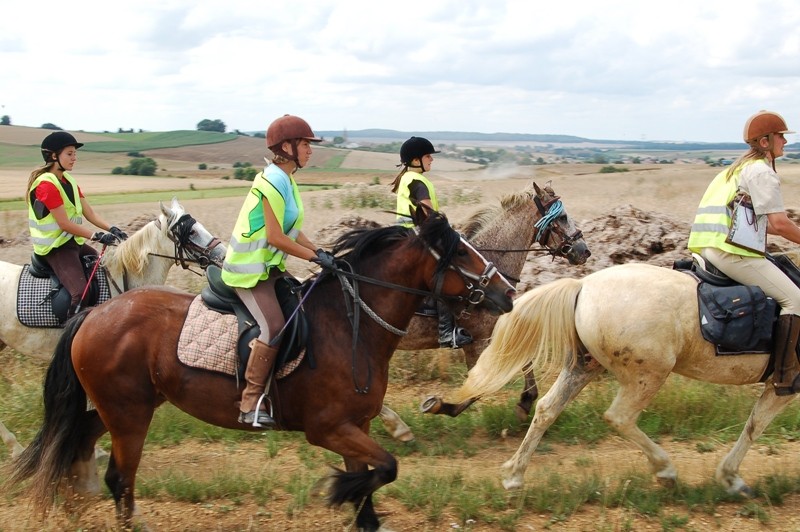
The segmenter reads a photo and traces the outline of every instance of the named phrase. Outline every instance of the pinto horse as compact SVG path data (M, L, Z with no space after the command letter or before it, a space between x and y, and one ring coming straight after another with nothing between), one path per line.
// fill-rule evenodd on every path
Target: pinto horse
M192 262L203 267L209 263L221 263L227 247L186 211L175 197L169 206L160 203L160 214L118 245L109 247L103 255L101 265L106 271L111 297L133 288L149 285L163 285L172 266L180 263L185 270ZM15 264L0 261L0 351L7 346L29 357L49 361L63 331L58 327L29 327L21 323L17 316L17 291L23 267ZM0 437L15 457L23 450L15 436L0 421Z
M591 254L580 230L549 183L541 187L534 182L523 190L503 197L499 204L483 208L459 225L466 238L513 284L518 283L529 252L534 251L546 252L554 258L565 259L571 265L584 265ZM488 345L497 316L481 310L459 319L459 325L465 327L473 336L474 342L462 347L467 368L472 368L483 350ZM439 349L437 321L435 317L415 316L410 323L407 335L401 339L397 349L411 351ZM523 388L514 412L519 420L527 420L533 404L539 395L533 371L525 371ZM385 406L381 413L381 419L390 435L402 441L411 441L414 437L412 431L393 410ZM441 408L438 413L453 415L458 413Z
M540 286L515 300L514 310L497 321L491 343L456 394L456 400L467 404L482 396L499 391L522 367L532 364L537 373L560 366L561 370L553 385L537 404L533 420L522 443L512 458L503 465L505 476L502 484L508 489L522 487L527 465L546 430L588 383L607 370L619 381L619 390L603 417L616 431L636 444L646 456L658 481L666 485L675 485L677 472L667 453L637 426L638 418L672 372L697 380L719 384L750 385L762 381L769 364L770 354L744 354L733 356L717 356L715 346L703 338L700 325L695 278L675 270L639 263L632 263L603 269L580 279L565 278ZM730 493L752 496L754 492L739 475L739 467L747 451L769 424L796 396L777 396L769 376L736 444L718 465L715 478Z
M414 217L417 225L413 230L397 226L352 231L339 238L333 248L339 267L305 283L304 308L310 324L309 353L293 373L272 383L270 396L278 429L304 432L308 442L342 455L346 471L337 470L326 480L328 504L337 506L349 502L356 507L356 528L377 531L379 524L371 494L397 477L397 460L368 435L371 420L379 414L388 382L389 362L401 336L424 297L432 295L450 303L455 311L465 304L484 304L500 313L511 310L514 288L468 242L452 229L444 215L419 208ZM194 296L166 287L134 289L68 321L47 373L44 390L45 420L39 434L13 465L10 484L32 477L30 488L34 501L42 508L49 508L62 480L73 477L101 435L110 432L112 450L104 480L116 502L117 516L125 527L133 524L135 481L147 431L156 407L167 401L196 418L228 429L255 430L237 422L240 390L234 377L185 366L178 360L176 350L184 320ZM97 410L87 411L87 396ZM109 331L117 333L110 342Z

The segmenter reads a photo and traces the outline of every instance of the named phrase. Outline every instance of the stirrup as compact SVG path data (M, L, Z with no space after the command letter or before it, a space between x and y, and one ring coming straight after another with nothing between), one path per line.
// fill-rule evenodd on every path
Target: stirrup
M779 386L778 383L773 382L774 391L777 396L785 396L795 394L800 392L800 375L797 375L790 386Z
M439 338L439 344L441 348L448 347L455 350L473 342L472 336L462 327L455 327L449 334Z
M270 429L276 427L276 422L268 411L260 409L265 398L265 394L261 394L254 410L247 412L240 412L238 419L239 423L250 425L255 428L261 428Z

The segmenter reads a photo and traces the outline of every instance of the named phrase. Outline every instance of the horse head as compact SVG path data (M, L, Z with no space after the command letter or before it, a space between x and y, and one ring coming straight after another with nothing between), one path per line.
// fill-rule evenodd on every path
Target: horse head
M420 204L411 215L418 235L436 260L431 272L425 276L431 279L431 289L435 297L442 299L453 307L486 306L490 311L499 313L511 311L512 305L512 297L516 291L498 271L494 264L486 260L466 239L452 228L445 215Z
M591 254L580 230L575 226L574 222L567 214L559 197L554 192L549 183L542 188L533 182L534 192L531 196L538 210L540 217L535 224L537 230L535 240L551 253L554 259L558 256L566 258L573 265L583 265Z
M161 201L160 206L163 215L168 237L175 245L175 259L184 269L188 268L186 261L196 262L203 268L213 263L220 267L226 253L226 245L219 239L215 237L199 222L186 212L174 196L170 207L166 207Z

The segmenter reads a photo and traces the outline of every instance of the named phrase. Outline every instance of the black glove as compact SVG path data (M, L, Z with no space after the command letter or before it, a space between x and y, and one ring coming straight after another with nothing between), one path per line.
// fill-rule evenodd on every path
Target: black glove
M116 226L112 226L109 228L109 232L115 236L121 241L123 241L127 239L128 235L123 231L117 227Z
M335 257L330 253L321 249L317 249L315 253L316 253L316 257L309 260L319 264L324 268L331 269L336 269Z
M106 245L112 245L117 243L118 239L114 234L99 231L92 234L91 240Z

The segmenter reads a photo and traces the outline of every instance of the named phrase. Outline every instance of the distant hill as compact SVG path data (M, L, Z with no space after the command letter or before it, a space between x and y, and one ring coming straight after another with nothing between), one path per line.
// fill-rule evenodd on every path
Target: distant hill
M488 133L443 131L407 132L385 129L364 129L362 130L319 130L314 133L329 140L337 136L344 137L351 141L374 141L378 140L391 141L400 141L408 138L413 135L425 137L434 142L466 142L470 141L487 142L518 142L522 143L529 142L545 144L571 144L602 145L647 150L689 151L702 150L744 150L744 143L714 143L692 142L650 141L633 141L602 139L592 139L568 135L509 133ZM795 149L800 149L800 144L794 144Z

